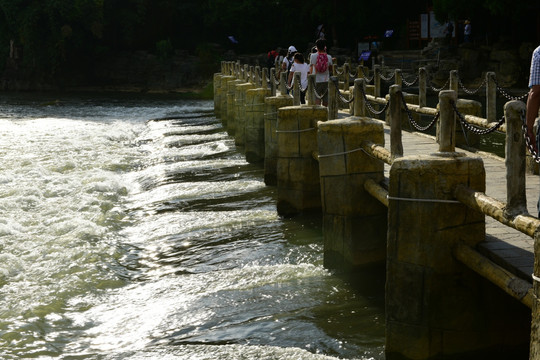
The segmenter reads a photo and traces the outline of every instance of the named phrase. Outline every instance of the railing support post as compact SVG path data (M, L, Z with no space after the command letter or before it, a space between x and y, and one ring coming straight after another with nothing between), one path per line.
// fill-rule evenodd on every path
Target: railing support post
M297 106L301 104L300 99L300 90L301 74L300 72L296 72L295 74L294 72L293 91L293 106Z
M344 91L348 91L349 89L349 81L350 71L350 67L349 63L345 63L343 67L343 89Z
M244 64L242 78L245 82L249 82L249 66L248 64Z
M401 85L392 85L389 90L390 90L390 118L391 134L390 132L391 140L391 155L392 159L398 158L403 156L402 134L401 130L402 108L402 104L400 96L401 89Z
M337 98L339 89L338 82L338 77L331 76L328 82L328 120L337 119L338 113L338 109Z
M496 97L497 91L495 81L495 72L487 72L486 75L486 118L488 123L496 122Z
M258 88L261 84L260 68L259 66L255 66L254 69L254 85Z
M525 167L526 162L525 141L523 134L521 114L525 111L526 106L523 102L514 100L506 103L504 107L506 126L506 140L505 157L507 188L507 207L505 211L506 216L513 217L519 214L527 213L527 206L525 182Z
M287 95L287 73L285 72L281 72L280 77L280 91L281 95Z
M364 66L362 65L358 65L357 68L357 79L361 79L365 78Z
M308 76L308 91L307 95L308 99L308 104L311 105L315 105L316 101L315 89L316 83L316 76L315 74L311 74L309 75Z
M262 76L261 83L261 87L269 91L268 84L268 68L264 67L262 70Z
M419 75L419 106L424 108L427 104L427 73L426 69L423 67L419 69L418 77Z
M394 75L395 77L395 85L400 85L398 86L402 87L402 70L400 69L395 69Z
M374 76L374 80L373 78L375 89L374 96L376 97L380 97L381 95L381 69L380 65L374 65L373 68Z
M362 116L362 117L366 115L364 93L365 95L365 81L363 77L360 77L354 80L354 91L353 89L354 97L354 108L353 115L356 116Z
M456 70L451 70L450 73L449 86L449 90L452 90L456 92L457 95L459 88L458 75L458 71Z
M276 83L275 85L276 79L276 71L274 67L273 66L270 70L270 85L271 95L269 96L276 96Z
M455 104L457 100L456 92L451 90L447 90L439 92L440 118L438 133L439 149L440 152L455 152L455 131L456 117L455 112L451 104L452 100Z

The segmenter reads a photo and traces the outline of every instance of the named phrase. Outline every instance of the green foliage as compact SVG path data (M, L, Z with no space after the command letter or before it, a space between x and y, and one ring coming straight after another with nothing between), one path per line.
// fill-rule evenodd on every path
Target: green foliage
M156 45L156 50L158 58L162 59L163 60L168 59L174 53L174 49L170 40L171 39L166 39L168 40L162 40L157 42Z
M439 20L444 21L447 17L457 20L472 19L474 34L483 32L486 36L511 35L521 41L535 33L524 27L540 9L536 1L486 0L389 0L384 2L367 0L306 0L295 2L280 0L0 0L0 57L8 54L11 39L21 51L23 63L28 70L53 76L59 73L93 66L95 55L127 50L155 51L162 58L172 55L174 49L195 51L203 64L217 61L216 43L224 50L232 49L238 52L265 52L278 46L285 48L292 44L302 51L315 41L315 30L318 24L324 24L329 45L352 49L367 36L382 36L387 29L393 29L396 37L404 36L406 19L416 19L432 4ZM228 39L229 34L235 36L240 44L232 44Z

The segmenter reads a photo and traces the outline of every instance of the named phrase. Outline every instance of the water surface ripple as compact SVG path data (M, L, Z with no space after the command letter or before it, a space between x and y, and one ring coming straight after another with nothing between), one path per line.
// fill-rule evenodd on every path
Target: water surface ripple
M275 211L276 188L264 186L262 166L249 164L213 114L211 101L187 101L145 96L60 95L59 105L46 105L51 95L17 94L0 98L0 267L0 359L38 358L96 359L382 359L384 339L382 276L344 279L323 268L321 222L318 216L281 219Z

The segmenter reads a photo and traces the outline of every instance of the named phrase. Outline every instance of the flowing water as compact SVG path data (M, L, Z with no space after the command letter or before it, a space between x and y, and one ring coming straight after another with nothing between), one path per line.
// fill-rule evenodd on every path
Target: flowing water
M81 95L63 96L51 106L50 95L28 94L2 95L0 105L0 358L119 359L384 359L384 274L343 278L323 268L321 219L314 215L282 220L276 213L276 188L264 186L262 166L249 164L214 115L212 101L183 101L158 97ZM176 119L153 121L146 120L167 117Z

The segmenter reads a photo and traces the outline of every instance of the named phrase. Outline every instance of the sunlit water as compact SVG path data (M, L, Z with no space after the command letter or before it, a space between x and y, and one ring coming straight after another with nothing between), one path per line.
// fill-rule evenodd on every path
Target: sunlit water
M382 276L344 279L322 267L322 237L319 217L281 218L276 214L275 188L264 186L262 166L250 165L214 116L212 102L139 97L63 96L59 105L45 105L52 99L33 94L2 96L0 106L0 359L39 358L88 359L382 359L384 339ZM164 121L146 121L165 117L178 118Z

